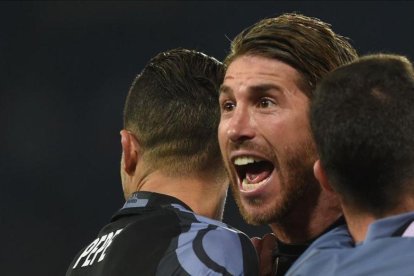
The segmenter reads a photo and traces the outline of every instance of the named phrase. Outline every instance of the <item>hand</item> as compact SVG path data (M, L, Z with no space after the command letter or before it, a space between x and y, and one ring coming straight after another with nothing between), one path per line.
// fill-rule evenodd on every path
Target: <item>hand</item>
M259 259L259 275L263 276L268 275L272 275L273 259L272 254L277 244L275 235L272 233L267 233L269 234L265 234L262 238L255 237L251 238L251 240L257 252Z

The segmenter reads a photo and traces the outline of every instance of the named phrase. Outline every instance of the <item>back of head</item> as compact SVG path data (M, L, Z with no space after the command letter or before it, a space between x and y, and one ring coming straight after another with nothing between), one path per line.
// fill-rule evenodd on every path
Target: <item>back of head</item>
M414 74L412 65L405 57L394 55L373 55L362 58L358 61L338 69L327 76L316 90L311 109L311 126L320 155L320 160L334 188L341 196L346 204L355 210L372 214L376 217L382 217L399 206L404 195L414 196Z
M215 171L220 174L224 174L217 138L217 131L220 115L218 103L218 89L223 80L224 68L222 64L215 59L199 52L183 49L175 49L159 54L152 58L133 83L128 95L124 110L124 127L135 135L140 144L143 158L148 166L148 171L159 170L171 175L181 175L204 171Z
M288 64L297 70L302 74L301 88L310 98L316 85L323 76L337 67L350 62L354 60L357 56L355 49L351 46L345 38L333 32L329 24L325 23L318 19L298 14L293 14L289 13L273 18L264 19L249 27L243 31L232 41L230 54L226 58L225 63L227 66L238 57L245 55L256 55L268 58L280 60Z

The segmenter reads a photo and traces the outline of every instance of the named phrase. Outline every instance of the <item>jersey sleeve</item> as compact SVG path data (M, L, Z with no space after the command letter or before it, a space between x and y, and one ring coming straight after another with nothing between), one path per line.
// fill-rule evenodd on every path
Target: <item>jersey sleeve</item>
M181 235L177 242L175 250L167 254L159 266L157 271L157 275L233 275L258 275L258 260L256 252L250 240L245 234L231 229L209 224L207 228L187 232L186 235Z

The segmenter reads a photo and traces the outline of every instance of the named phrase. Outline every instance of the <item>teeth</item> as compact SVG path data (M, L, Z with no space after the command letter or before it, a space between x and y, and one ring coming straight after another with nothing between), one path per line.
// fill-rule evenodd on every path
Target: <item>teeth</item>
M254 184L250 184L247 180L246 177L245 179L243 179L242 183L242 187L244 191L249 191L254 190L258 188L265 183L267 179L265 179L262 181L258 183Z
M268 179L268 178L265 179L258 183L250 183L247 179L245 175L244 174L241 185L242 190L247 191L252 191L257 189L261 186L265 184ZM241 166L254 163L263 161L263 159L256 158L249 156L241 156L234 159L234 164L237 166Z
M234 164L237 165L244 165L253 163L261 161L262 160L251 157L238 157L234 160Z

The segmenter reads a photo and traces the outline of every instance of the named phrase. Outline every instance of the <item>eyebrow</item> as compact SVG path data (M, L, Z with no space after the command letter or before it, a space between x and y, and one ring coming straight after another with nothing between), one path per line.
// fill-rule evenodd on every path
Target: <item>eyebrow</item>
M264 84L255 85L250 87L249 88L249 92L252 93L256 93L258 94L266 92L270 90L276 90L280 92L283 90L278 85L272 84L271 83L267 84L266 83ZM222 84L219 89L219 94L227 94L231 92L232 90L232 88L223 84Z
M282 90L279 85L272 84L268 83L270 84L262 84L253 86L249 88L249 92L250 91L254 93L262 93L266 92L270 90L275 90L281 92Z

